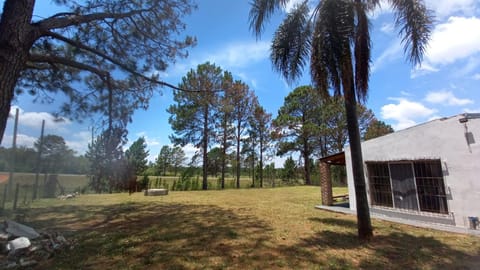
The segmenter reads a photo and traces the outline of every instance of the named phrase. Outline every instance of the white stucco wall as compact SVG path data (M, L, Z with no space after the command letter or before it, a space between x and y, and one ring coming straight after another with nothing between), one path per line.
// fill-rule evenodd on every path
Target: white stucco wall
M458 122L464 115L459 115L450 118L440 119L429 122L374 139L362 143L362 149L365 173L367 174L365 162L372 161L388 161L430 159L441 159L447 195L449 211L454 217L456 226L468 227L468 216L475 216L480 217L480 118L470 119L465 124ZM350 209L356 209L354 188L350 154L350 150L347 146L345 152L350 202ZM469 145L465 136L466 131L471 132L475 142ZM366 175L368 192L368 179Z

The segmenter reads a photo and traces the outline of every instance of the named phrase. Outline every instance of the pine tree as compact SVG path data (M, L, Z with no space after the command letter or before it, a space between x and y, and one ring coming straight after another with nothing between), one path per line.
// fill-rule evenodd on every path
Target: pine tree
M146 150L147 146L144 137L140 137L133 143L125 153L126 159L127 157L128 162L132 169L135 173L135 175L143 175L147 167L147 158L149 153L150 152Z

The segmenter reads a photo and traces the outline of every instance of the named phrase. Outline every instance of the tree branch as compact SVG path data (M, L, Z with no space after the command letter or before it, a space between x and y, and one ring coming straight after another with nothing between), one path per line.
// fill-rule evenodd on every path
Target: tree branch
M82 70L91 72L92 73L96 74L102 78L104 78L109 75L109 73L91 66L71 60L66 58L55 56L50 55L46 55L30 54L28 58L28 61L32 62L43 63L48 63L52 65L56 63Z
M134 10L124 13L111 13L107 12L101 13L97 13L82 15L73 13L62 13L56 14L50 17L33 24L43 30L49 30L61 28L65 28L70 26L77 25L94 21L108 19L120 19L133 16L150 10L144 9Z
M118 66L127 72L132 74L138 77L140 77L150 82L176 90L180 91L196 93L204 92L200 90L190 90L181 88L168 83L163 81L158 80L154 78L146 76L131 68L114 58L108 55L103 52L85 45L79 42L73 40L51 31L46 31L44 34L69 44L73 46L86 51L94 54L105 59ZM215 90L211 92L219 92L224 90Z

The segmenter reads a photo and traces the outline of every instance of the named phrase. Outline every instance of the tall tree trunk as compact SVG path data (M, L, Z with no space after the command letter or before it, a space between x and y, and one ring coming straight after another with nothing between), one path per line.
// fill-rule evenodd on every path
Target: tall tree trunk
M251 168L252 185L252 187L255 187L255 147L254 138L252 141L252 151Z
M328 154L326 143L326 135L321 135L319 140L320 146L320 153L321 157L326 157Z
M260 170L259 174L260 180L260 187L263 188L263 135L264 134L260 133L260 161L259 159Z
M208 115L209 107L207 104L204 108L204 122L202 143L203 157L203 173L202 178L203 176L202 185L202 189L207 191L208 187L208 181L207 177L208 171L207 172L208 159L208 155L207 151L208 147Z
M357 214L358 237L362 240L370 240L373 236L373 231L371 223L370 215L367 197L362 155L360 135L358 123L357 110L357 105L353 81L353 78L349 86L344 88L345 105L347 120L347 125L351 155L353 176L355 191Z
M228 129L226 121L226 119L224 116L223 125L223 133L222 144L221 169L221 189L224 189L225 187L225 171L226 165L227 137Z
M27 60L29 50L36 38L33 32L30 24L32 16L35 0L6 0L4 5L0 23L0 144L2 141L12 101L14 97L14 90L18 80Z
M222 156L221 173L221 189L224 189L225 187L225 176L226 158L226 151L224 147L222 150Z
M303 143L303 151L304 166L305 180L305 184L307 185L311 185L311 181L310 168L309 163L310 153L308 145L308 141L306 138Z
M237 141L237 145L236 160L236 168L237 166L236 175L236 188L239 189L240 187L240 147L240 139L241 141L240 135L241 127L241 123L239 120L237 123L237 138L236 136Z
M310 173L309 160L310 153L309 148L308 135L302 135L304 136L308 136L302 138L303 144L303 151L301 151L303 155L304 163L304 168L305 184L307 185L311 185ZM305 111L302 115L302 125L306 124L306 118Z
M305 181L305 185L311 185L311 179L310 166L309 161L310 163L309 157L310 155L308 151L304 151L304 155L303 157L304 161L304 165Z

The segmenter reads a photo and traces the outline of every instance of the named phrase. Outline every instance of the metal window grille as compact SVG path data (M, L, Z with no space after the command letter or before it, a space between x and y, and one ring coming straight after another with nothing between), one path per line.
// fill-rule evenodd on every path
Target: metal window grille
M369 177L369 183L371 199L371 204L381 206L393 207L392 195L388 163L372 163L367 165Z
M414 161L414 167L420 210L430 212L446 214L448 213L447 201L441 165L440 160L436 160L432 161Z
M416 190L420 211L431 212L435 213L448 214L448 209L447 200L441 164L440 160L417 160L410 163L413 167L415 180ZM389 162L373 162L367 164L371 204L379 206L393 207L391 179L389 168Z

